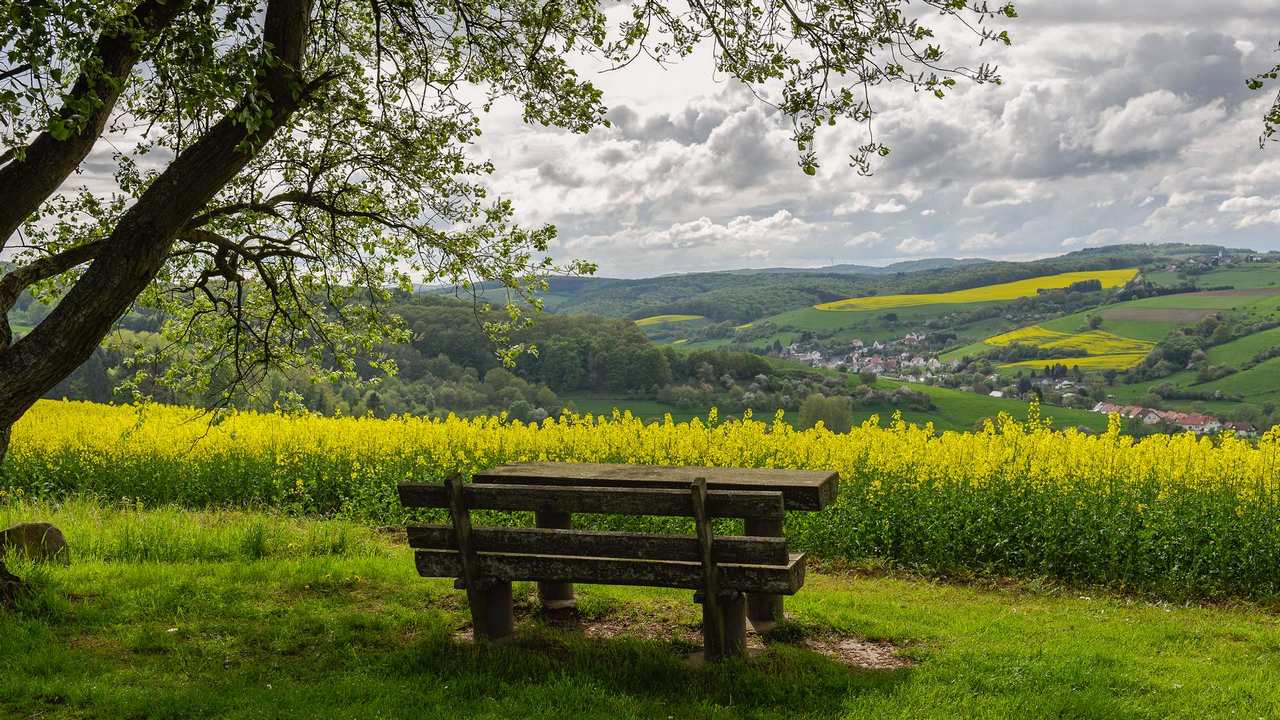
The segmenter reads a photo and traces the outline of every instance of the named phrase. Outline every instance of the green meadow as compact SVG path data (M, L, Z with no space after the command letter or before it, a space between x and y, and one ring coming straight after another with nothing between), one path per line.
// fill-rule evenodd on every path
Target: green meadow
M752 634L748 659L715 666L692 665L685 659L697 646L699 615L689 592L579 585L581 620L569 627L540 617L531 585L517 585L517 634L510 643L478 646L471 641L464 599L448 580L418 578L399 534L333 521L300 520L255 513L110 508L76 502L61 506L0 506L0 523L37 513L63 526L77 555L71 567L18 565L37 588L14 611L0 614L0 716L18 718L450 718L886 719L975 718L1265 718L1279 716L1280 625L1273 607L1174 605L1050 583L928 578L869 566L815 568L800 593L786 601L790 622L765 639Z

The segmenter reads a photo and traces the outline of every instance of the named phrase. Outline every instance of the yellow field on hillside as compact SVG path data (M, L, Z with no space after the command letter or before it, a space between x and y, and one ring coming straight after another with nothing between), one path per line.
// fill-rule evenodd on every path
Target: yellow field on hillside
M1148 354L1155 346L1154 342L1124 337L1100 330L1092 330L1075 333L1068 333L1052 330L1037 325L1018 329L988 338L984 342L989 345L1004 346L1016 343L1051 349L1067 349L1083 351L1095 356L1122 354Z
M659 315L651 316L635 320L635 324L639 326L648 326L666 323L690 321L704 319L704 316L698 315L676 314Z
M1104 288L1122 287L1137 275L1138 268L1089 271L1064 273L943 293L874 296L853 298L814 305L818 310L839 311L866 311L934 304L957 304L1014 300L1019 298L1035 296L1039 290L1065 288L1076 282L1095 279L1099 280Z
M1044 359L1028 360L1003 364L998 367L1002 370L1023 368L1040 369L1047 366L1059 364L1069 367L1078 367L1084 370L1106 370L1110 369L1123 370L1136 366L1146 357L1147 353L1119 353L1115 354L1082 357L1076 357L1056 359Z

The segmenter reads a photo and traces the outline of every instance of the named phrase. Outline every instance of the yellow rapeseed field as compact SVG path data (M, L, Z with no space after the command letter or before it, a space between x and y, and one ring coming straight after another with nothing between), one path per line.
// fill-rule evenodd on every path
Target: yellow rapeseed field
M1123 337L1103 330L1093 330L1071 333L1056 331L1039 326L1029 326L988 338L984 342L989 345L1004 346L1014 343L1018 343L1050 349L1064 349L1081 350L1093 355L1105 355L1127 353L1138 353L1144 355L1156 346L1154 342Z
M979 485L1016 475L1027 483L1078 486L1099 483L1109 485L1157 479L1167 487L1208 482L1270 497L1280 479L1280 448L1274 434L1256 447L1242 440L1213 441L1188 434L1137 439L1112 433L1098 435L1009 422L975 433L935 433L932 427L901 424L885 429L869 423L839 435L820 428L798 431L779 416L770 421L699 419L686 422L642 422L628 413L605 417L567 415L531 425L494 418L349 418L234 412L211 425L209 417L191 409L157 405L140 408L65 401L42 401L15 426L11 458L20 464L56 458L79 477L99 476L104 487L123 474L156 475L156 482L181 483L186 473L240 475L249 463L271 475L273 485L291 485L295 479L330 477L334 468L360 468L391 480L439 479L448 472L469 473L496 463L530 460L836 469L846 476L907 472L915 482L948 479Z
M700 315L676 314L659 315L651 316L635 320L635 324L639 326L647 326L668 323L689 321L702 319L705 317Z
M1082 370L1124 370L1137 366L1145 359L1147 353L1115 353L1106 355L1052 359L1036 359L1005 363L998 366L1002 370L1024 368L1039 369L1052 365L1060 364L1069 367L1078 367Z
M1157 435L1138 439L1121 434L1118 417L1104 434L1052 430L1033 413L1024 423L1000 417L974 433L944 432L898 422L885 429L871 422L839 435L820 427L797 431L779 415L768 421L707 419L645 423L625 413L609 417L567 416L529 425L497 418L329 418L306 415L232 413L214 423L190 409L160 406L139 408L44 400L16 425L10 454L0 468L0 498L90 496L113 502L279 508L287 512L337 514L380 523L405 522L394 488L401 481L431 482L503 463L532 460L827 469L840 472L842 490L838 505L820 514L798 513L788 518L788 535L799 548L850 558L875 556L933 567L982 568L1203 595L1280 592L1280 439L1280 427L1253 441L1232 436Z
M815 305L818 310L848 311L880 310L934 304L956 304L1012 300L1036 295L1038 290L1064 288L1074 283L1094 279L1100 280L1104 288L1120 287L1132 280L1139 273L1137 268L1125 269L1072 272L943 293L872 296L859 298L852 298Z
M1092 330L1070 333L1053 330L1036 324L987 338L984 343L991 346L1005 346L1016 343L1048 349L1062 349L1086 352L1089 357L1075 357L1059 359L1037 359L1002 364L1000 369L1037 368L1058 363L1090 370L1127 369L1138 365L1155 346L1153 342L1124 337L1102 330Z

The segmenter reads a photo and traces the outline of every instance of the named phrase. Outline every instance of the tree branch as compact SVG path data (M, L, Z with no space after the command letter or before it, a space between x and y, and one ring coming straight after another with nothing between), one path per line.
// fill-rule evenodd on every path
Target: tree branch
M61 274L94 258L103 246L104 241L98 240L68 249L56 254L40 258L26 265L13 270L0 278L0 315L7 313L12 307L23 290L35 283Z
M118 30L103 35L98 41L94 55L77 79L62 110L58 114L59 127L71 127L71 133L60 138L52 129L42 132L12 161L0 167L0 196L6 200L0 204L0 251L14 231L61 185L93 148L116 104L134 66L140 58L148 38L173 22L188 4L188 0L142 0ZM86 101L91 110L85 114Z

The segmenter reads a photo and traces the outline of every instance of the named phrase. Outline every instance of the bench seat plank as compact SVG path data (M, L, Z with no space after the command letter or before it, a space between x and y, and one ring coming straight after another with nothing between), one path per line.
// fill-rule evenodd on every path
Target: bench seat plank
M695 589L700 589L704 583L702 564L696 563L593 557L575 557L494 553L478 554L477 575L512 581L554 581ZM777 566L732 564L719 565L721 590L789 595L796 593L803 586L805 565L803 554L791 554L786 565ZM463 569L457 552L449 550L416 550L415 559L419 575L426 577L458 577Z
M699 541L691 536L628 532L538 528L500 528L486 527L471 529L472 540L477 551L568 556L607 557L695 562L701 562ZM718 536L713 541L713 558L718 563L766 565L786 565L789 561L786 540L780 537ZM457 542L453 528L446 526L412 526L407 529L410 548L456 550Z
M498 466L475 474L473 481L480 484L516 484L621 487L647 487L687 489L695 477L706 477L709 490L775 490L783 493L786 510L819 511L836 501L839 479L836 472L769 468L732 468L628 465L624 464L542 462L524 462Z
M574 487L527 485L472 485L463 487L463 499L468 509L481 509L519 511L544 511L633 515L679 516L691 517L693 512L687 489L646 488ZM777 492L716 490L708 493L707 512L713 517L754 518L783 518L783 496ZM449 507L449 494L445 486L429 484L401 484L398 489L402 504L407 507Z

